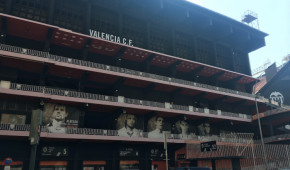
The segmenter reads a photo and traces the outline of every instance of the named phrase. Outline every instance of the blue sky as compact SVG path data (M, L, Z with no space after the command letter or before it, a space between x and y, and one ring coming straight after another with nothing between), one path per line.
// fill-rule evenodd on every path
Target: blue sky
M236 20L241 21L242 15L248 10L255 12L258 16L259 26L260 30L270 35L266 37L266 46L259 49L249 54L250 62L252 70L264 64L269 59L272 63L276 62L277 66L282 64L282 58L289 54L290 54L290 0L188 0L201 6Z

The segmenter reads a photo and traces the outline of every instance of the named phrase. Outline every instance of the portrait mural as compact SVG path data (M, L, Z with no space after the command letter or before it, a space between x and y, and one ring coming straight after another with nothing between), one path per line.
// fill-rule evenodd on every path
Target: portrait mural
M43 118L43 125L46 125L48 129L49 132L56 133L66 133L66 130L68 127L73 128L77 128L79 123L79 119L80 111L77 109L76 108L63 105L59 104L45 103L44 107Z
M1 124L11 124L18 125L25 124L26 119L26 115L15 114L11 114L3 113L1 115Z
M211 134L211 127L209 123L202 123L197 126L198 131L198 135L203 136L210 136Z
M185 139L191 139L195 137L194 127L190 124L189 125L189 121L182 119L175 122L175 133L178 134L179 134L180 138Z
M166 127L167 123L165 121L163 117L158 116L154 116L148 120L147 125L148 138L163 138L163 131L165 131L169 129L167 128Z
M123 113L118 117L117 122L116 129L118 130L118 134L119 136L134 137L140 136L140 132L142 132L141 128L142 129L143 129L140 125L140 123L137 123L138 121L137 117L133 114L125 113ZM136 125L138 124L139 126Z
M10 124L10 129L14 129L15 127L15 125L21 125L25 124L26 119L26 115L16 114L12 114L2 113L1 116L1 124Z

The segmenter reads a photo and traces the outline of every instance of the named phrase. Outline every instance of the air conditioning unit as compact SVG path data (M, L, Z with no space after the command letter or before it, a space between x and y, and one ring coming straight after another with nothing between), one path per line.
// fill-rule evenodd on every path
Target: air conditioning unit
M204 113L209 114L209 109L208 108L204 108Z
M217 115L221 115L221 110L217 110Z

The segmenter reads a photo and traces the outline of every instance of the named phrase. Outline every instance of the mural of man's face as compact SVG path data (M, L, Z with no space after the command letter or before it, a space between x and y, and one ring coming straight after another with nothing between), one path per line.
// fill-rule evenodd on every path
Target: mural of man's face
M10 124L17 124L17 121L16 116L12 116L11 114L10 119Z
M68 115L66 111L66 107L62 105L55 105L54 110L52 116L52 118L57 119L55 120L61 121L65 119Z
M187 122L185 121L181 121L180 124L180 126L182 133L186 133L187 132L189 127Z
M127 121L127 126L130 128L134 128L136 120L136 117L133 115L132 114L128 114L127 116L126 123Z
M164 120L162 117L158 117L156 120L155 125L156 125L156 129L160 129L161 130L163 128Z
M204 125L205 131L206 134L210 134L210 124L209 123L205 123Z

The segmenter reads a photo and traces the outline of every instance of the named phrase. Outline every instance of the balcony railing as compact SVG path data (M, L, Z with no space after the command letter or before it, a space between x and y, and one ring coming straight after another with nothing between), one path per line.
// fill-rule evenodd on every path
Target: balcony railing
M278 112L282 112L288 110L284 108L278 108L280 109L275 109L266 111L264 114L264 116L269 116L277 113Z
M210 141L214 140L218 142L239 143L248 143L252 139L244 138L240 138L238 139L231 136L223 136L225 135L220 136L216 135L210 136L204 136L188 135L184 136L180 134L172 134L168 132L167 133L167 138L170 139L190 140L201 141ZM118 131L118 130L95 129L88 128L66 128L66 134L88 135L101 136L119 136ZM0 130L17 131L30 131L30 124L18 125L4 124L0 124ZM148 132L144 132L140 131L136 136L128 137L129 138L149 138L148 136ZM46 126L42 126L41 128L41 132L50 133L47 127ZM153 138L153 137L150 139L163 139L163 135L161 135L161 136Z
M190 106L178 105L173 104L169 104L169 107L165 105L169 103L163 103L150 101L134 99L127 98L119 96L117 96L119 97L96 94L80 92L68 90L49 88L50 87L40 86L29 85L23 84L11 83L10 88L10 89L17 90L35 92L46 94L61 96L71 97L76 98L80 98L105 101L113 102L126 103L136 105L140 105L154 107L163 108L173 110L189 111L208 114L219 115L231 117L235 117L245 119L249 119L253 118L249 115L239 113L235 113L206 109L208 108L198 108ZM124 100L122 100L118 98L122 98Z
M290 134L280 134L282 135L278 135L269 137L264 137L264 142L266 143L277 140L290 140Z
M286 107L285 106L285 104L283 107L276 109L272 109L267 111L263 113L259 113L260 118L266 117L269 116L278 114L282 112L283 113L288 112L286 111L290 112L290 108L285 108L288 107L290 107L286 105ZM253 119L258 119L257 115L256 113L253 117Z
M6 130L21 131L30 131L30 124L17 125L9 124L0 124L0 130Z
M0 50L8 51L18 53L36 56L49 59L55 61L73 64L88 67L106 70L116 72L128 74L132 75L160 80L168 82L172 82L185 85L207 89L223 92L231 94L235 94L253 98L255 97L255 95L239 91L224 88L220 87L203 84L185 80L167 77L159 75L148 73L118 67L101 64L88 61L81 60L64 57L56 55L49 54L48 52L39 51L35 50L27 49L22 48L3 44L0 44ZM263 100L265 98L259 95L259 99Z

